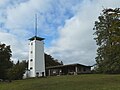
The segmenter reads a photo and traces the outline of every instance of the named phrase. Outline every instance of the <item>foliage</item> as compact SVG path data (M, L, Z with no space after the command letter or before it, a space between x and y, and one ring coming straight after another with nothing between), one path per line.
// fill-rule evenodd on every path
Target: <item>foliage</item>
M20 62L18 61L13 67L9 69L7 75L10 80L15 80L22 79L23 78L23 74L24 74L27 67L27 62L25 61Z
M63 64L62 60L60 64L57 59L56 61L51 55L45 54L45 65L46 67L53 66L62 65Z
M74 75L60 76L52 77L42 78L38 78L22 80L17 80L7 84L4 83L0 83L0 89L3 90L120 90L120 75L107 75L91 74L85 74L83 75Z
M99 46L97 50L97 55L96 59L97 65L96 69L98 72L105 73L120 73L120 8L115 8L117 9L104 9L102 13L98 18L99 20L95 22L95 26L94 30L96 30L95 33L96 37L95 39L98 46Z
M9 80L18 80L23 78L23 75L28 67L28 62L24 61L20 62L19 61L15 64L14 65L13 67L8 69L7 76ZM56 60L54 58L53 59L51 55L49 55L45 54L45 61L46 65L45 63L46 67L51 66L61 65L61 63L60 63Z
M11 61L10 60L11 55L12 56L11 52L12 54L10 47L11 46L7 46L4 44L0 44L0 79L6 79L7 77L6 76L7 70L13 66L13 62Z
M20 62L19 61L15 64L14 65L12 61L10 61L10 57L13 55L11 54L12 52L10 48L10 46L6 46L5 44L0 44L0 79L1 79L5 80L3 79L15 80L22 79L23 78L23 74L25 73L26 68L28 68L28 62L24 61ZM59 60L56 60L50 55L45 54L45 63L46 67L51 66L61 65L62 64L57 61Z

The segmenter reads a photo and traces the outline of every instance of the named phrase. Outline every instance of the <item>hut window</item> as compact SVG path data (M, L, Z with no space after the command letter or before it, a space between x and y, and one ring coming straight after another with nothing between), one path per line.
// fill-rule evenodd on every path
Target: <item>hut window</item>
M84 68L83 71L86 71L86 68Z

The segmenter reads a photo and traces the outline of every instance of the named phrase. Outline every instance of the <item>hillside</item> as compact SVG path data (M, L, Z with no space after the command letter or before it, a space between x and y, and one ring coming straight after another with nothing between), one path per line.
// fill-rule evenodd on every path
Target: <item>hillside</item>
M23 80L20 80L14 81L10 83L0 83L0 90L120 90L120 75L100 75L92 74L88 74L86 75L77 75L63 76L53 77L39 78Z

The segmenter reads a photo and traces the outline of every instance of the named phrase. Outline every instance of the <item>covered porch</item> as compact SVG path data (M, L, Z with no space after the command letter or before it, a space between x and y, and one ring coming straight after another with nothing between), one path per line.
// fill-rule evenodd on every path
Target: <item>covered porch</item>
M63 75L74 75L86 73L91 73L91 66L87 66L79 64L71 64L67 65L63 65L55 66L47 67L46 70L46 75L49 76Z

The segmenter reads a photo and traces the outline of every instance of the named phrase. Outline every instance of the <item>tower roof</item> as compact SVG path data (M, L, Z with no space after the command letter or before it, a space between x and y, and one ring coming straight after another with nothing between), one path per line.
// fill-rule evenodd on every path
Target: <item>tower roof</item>
M41 41L45 39L46 38L42 38L40 37L35 36L29 39L30 41L34 40L38 40Z

